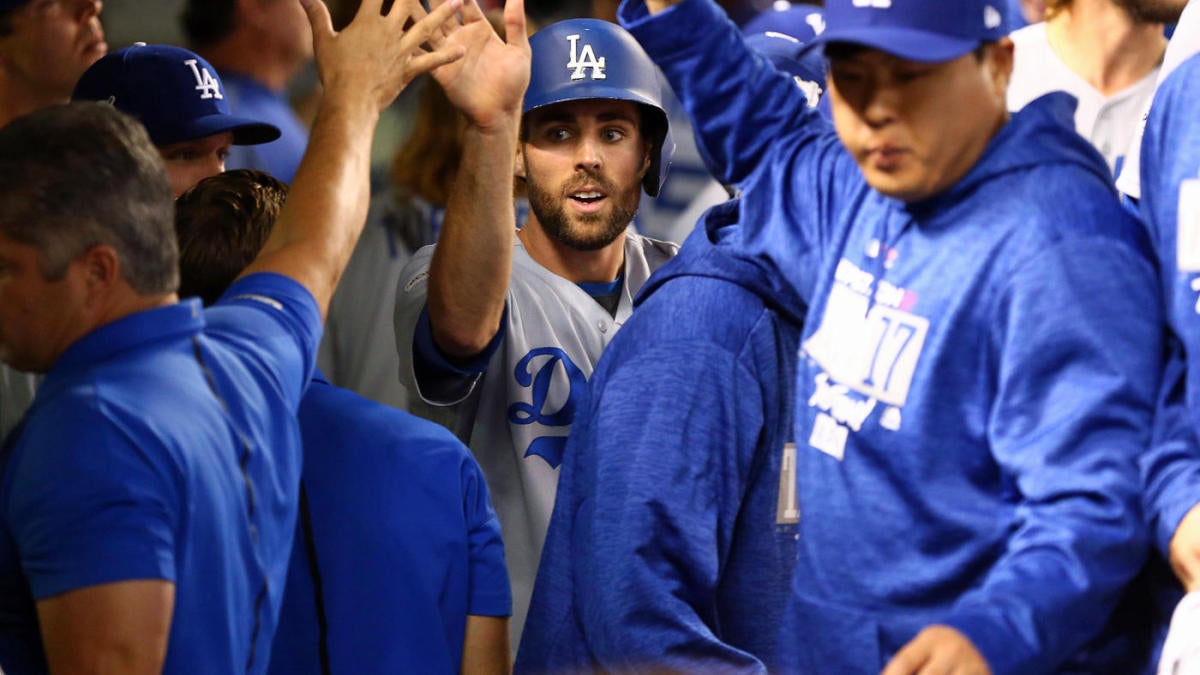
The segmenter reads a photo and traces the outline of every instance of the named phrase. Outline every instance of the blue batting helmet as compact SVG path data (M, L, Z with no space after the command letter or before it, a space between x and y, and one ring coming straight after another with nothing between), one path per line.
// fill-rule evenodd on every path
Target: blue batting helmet
M523 102L523 112L563 102L591 99L626 100L641 104L645 129L651 134L651 163L643 182L644 190L651 196L657 195L667 174L675 146L670 134L659 71L635 39L621 27L609 22L591 19L572 19L553 24L538 31L530 39L532 54L531 79Z

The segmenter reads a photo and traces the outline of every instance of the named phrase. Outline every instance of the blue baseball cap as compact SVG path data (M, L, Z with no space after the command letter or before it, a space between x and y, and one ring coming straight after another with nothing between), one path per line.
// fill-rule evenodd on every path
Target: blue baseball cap
M194 140L229 131L237 145L256 145L276 140L282 134L275 125L232 115L217 70L201 57L185 49L172 46L139 43L107 55L96 62L81 77L72 95L72 100L106 101L142 122L154 144L160 146Z
M763 11L747 22L742 28L742 33L747 36L771 32L790 36L804 43L812 42L824 31L825 25L824 13L819 6L808 4L794 4L786 0L778 0L768 9Z
M814 47L835 43L849 43L879 50L907 60L932 63L952 60L972 51L984 42L998 40L1008 34L1002 0L828 0L824 7L826 29L814 43Z

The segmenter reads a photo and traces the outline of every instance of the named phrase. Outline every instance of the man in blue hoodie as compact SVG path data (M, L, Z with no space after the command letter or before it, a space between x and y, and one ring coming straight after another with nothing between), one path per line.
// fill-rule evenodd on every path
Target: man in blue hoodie
M780 641L781 667L802 672L1045 672L1058 670L1132 672L1146 660L1141 634L1113 622L1139 622L1140 614L1114 610L1146 557L1147 534L1139 512L1138 456L1146 446L1161 364L1159 298L1148 240L1120 206L1102 158L1071 130L1071 99L1051 94L1010 118L1003 103L1013 55L999 4L982 0L835 0L825 4L827 28L819 41L829 59L833 128L811 111L792 84L750 53L710 0L623 4L621 19L663 69L728 182L745 183L738 224L715 241L732 256L751 261L808 307L797 366L795 427L799 533L796 568ZM691 533L682 523L660 537Z

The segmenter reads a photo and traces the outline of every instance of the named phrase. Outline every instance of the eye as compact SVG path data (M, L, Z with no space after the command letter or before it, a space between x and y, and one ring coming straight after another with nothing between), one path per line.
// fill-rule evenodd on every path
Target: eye
M557 143L569 140L572 136L571 131L565 127L549 127L544 133L544 137L549 141Z
M164 161L179 162L193 161L199 158L199 154L191 149L181 149L177 150L174 150L164 153Z
M217 152L218 157L221 162L225 162L230 154L231 152L231 148L227 146L219 149Z
M929 75L933 70L925 68L905 68L899 69L895 72L895 77L896 81L903 84L919 80Z
M601 133L602 138L607 142L613 143L618 142L626 137L627 135L623 129L617 128L606 128Z

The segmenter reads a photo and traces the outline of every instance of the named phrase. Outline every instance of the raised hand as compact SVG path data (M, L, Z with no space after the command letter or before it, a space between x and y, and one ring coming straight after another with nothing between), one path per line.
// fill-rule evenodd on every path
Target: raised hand
M463 57L436 69L432 74L442 86L452 104L474 125L485 129L506 122L514 115L519 117L524 94L529 82L531 54L527 33L523 0L508 0L503 14L507 40L501 40L480 9L477 0L463 0L461 25L451 21L431 37L431 44L439 49L460 48L465 52ZM445 5L440 5L431 16L444 9Z
M932 625L923 630L894 656L883 671L882 675L990 675L990 669L980 653L966 636L951 627L942 625Z
M1169 559L1172 567L1180 581L1189 592L1200 590L1200 504L1192 508L1181 521L1169 544Z
M382 13L383 0L363 0L353 21L340 32L334 32L328 10L322 0L301 0L312 27L317 68L328 97L343 103L359 102L372 106L377 113L392 103L398 95L415 77L461 58L465 49L441 39L430 41L435 31L440 35L444 25L457 23L454 17L463 0L449 0L427 15L416 0L397 0L386 15ZM426 42L438 42L431 51L421 47ZM407 30L403 28L410 18L416 22Z

